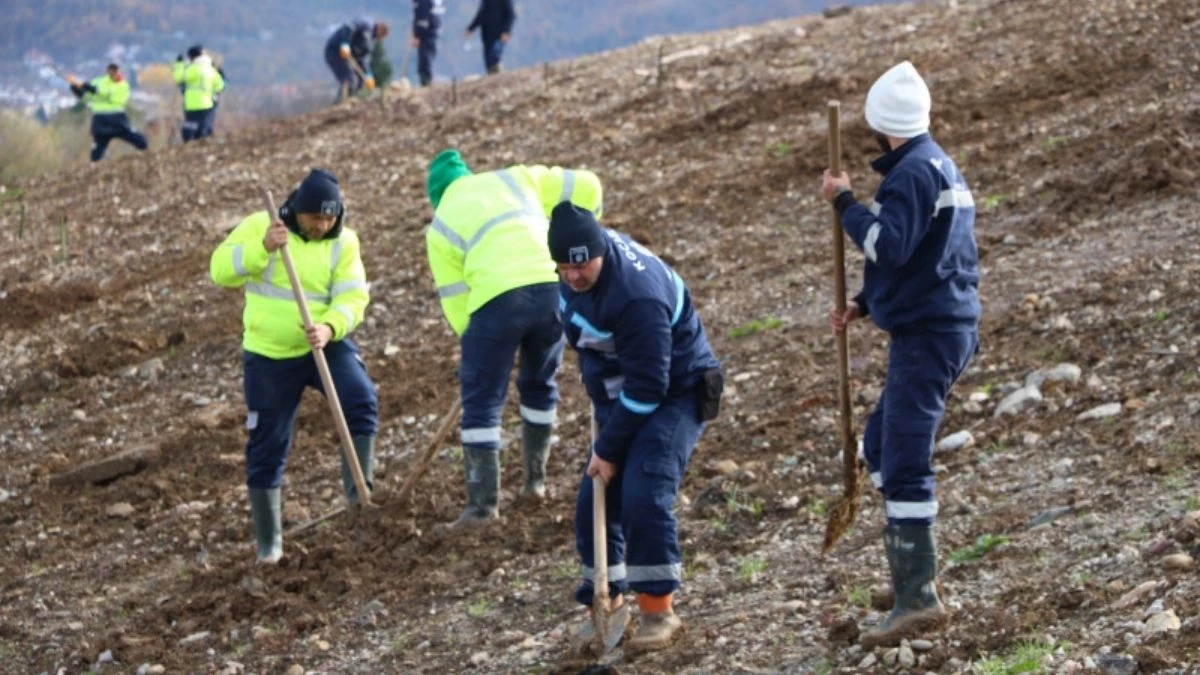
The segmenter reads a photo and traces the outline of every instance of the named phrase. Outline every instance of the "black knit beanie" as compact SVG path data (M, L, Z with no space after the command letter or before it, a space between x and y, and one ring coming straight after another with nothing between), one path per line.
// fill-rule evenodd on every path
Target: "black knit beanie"
M548 238L548 244L552 259L557 263L580 264L604 255L607 249L606 237L602 228L591 211L579 207L570 202L561 202L552 210Z
M322 169L313 169L300 185L295 195L293 207L296 213L322 214L328 216L339 216L342 212L342 201L340 189L336 177L331 173Z

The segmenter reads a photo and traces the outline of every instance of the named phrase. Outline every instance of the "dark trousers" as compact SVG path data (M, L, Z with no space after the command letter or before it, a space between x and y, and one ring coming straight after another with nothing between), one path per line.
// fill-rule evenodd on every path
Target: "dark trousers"
M357 93L364 84L361 78L354 71L348 61L340 56L336 49L332 51L326 49L325 56L326 62L339 84L339 99L341 95L341 90L344 86L348 96Z
M473 313L461 339L460 385L463 409L461 439L464 447L495 452L499 451L501 436L501 413L506 399L514 358L519 353L517 387L520 398L520 413L525 422L540 426L553 424L558 396L555 376L561 363L564 341L557 283L546 283L513 289L494 298Z
M437 35L420 36L417 51L417 68L419 80L421 86L427 86L433 81L433 61L436 56L437 50Z
M664 595L674 592L681 584L682 558L679 546L674 504L684 472L704 427L698 418L696 393L688 392L666 400L653 412L638 431L618 472L605 489L610 594L614 597L628 588L640 593ZM583 565L583 579L575 594L577 601L590 607L593 597L593 500L592 479L584 473L578 494L575 517L576 547ZM596 408L597 429L601 429L613 404L607 401Z
M184 121L181 127L181 134L183 143L213 135L216 107L205 110L185 111Z
M244 390L248 413L247 426L249 434L246 450L248 488L257 489L275 488L281 485L292 438L292 431L303 392L308 386L325 393L312 354L290 359L272 359L249 352L244 352ZM327 344L324 350L330 372L351 436L375 436L377 427L377 393L355 344L349 338Z
M93 115L91 126L91 132L93 139L93 145L90 157L93 162L102 159L111 140L118 138L127 142L140 150L145 150L149 147L145 136L133 130L125 113L103 113Z
M500 34L494 34L486 30L481 32L481 36L485 66L489 73L498 72L501 59L506 44L500 40Z
M873 483L884 495L888 523L896 525L931 525L934 521L938 510L932 461L934 442L944 412L949 391L978 349L978 333L974 329L948 333L919 332L892 333L886 384L874 410L868 419L863 438L863 452Z

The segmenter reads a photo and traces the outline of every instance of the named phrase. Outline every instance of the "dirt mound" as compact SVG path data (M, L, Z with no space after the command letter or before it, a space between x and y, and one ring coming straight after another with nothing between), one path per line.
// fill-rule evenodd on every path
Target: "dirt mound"
M0 267L0 520L0 651L6 672L132 672L158 664L168 672L580 672L593 663L573 650L567 634L576 620L573 504L585 457L586 405L569 356L546 503L520 503L519 418L511 405L505 416L503 524L462 537L438 529L462 507L459 455L447 442L409 502L393 495L456 396L457 345L441 316L424 257L425 163L444 146L459 147L476 170L532 162L591 167L605 180L607 221L654 247L686 278L731 380L727 411L706 433L685 479L679 513L686 581L678 609L690 626L679 645L661 654L621 658L619 672L951 672L1012 666L1023 654L1060 672L1184 672L1200 659L1198 463L1200 275L1195 214L1200 128L1193 52L1200 11L1186 0L1070 2L981 0L856 9L837 18L806 17L718 34L660 38L629 49L275 122L173 150L83 167L23 184L26 226L20 239L11 200L0 213L7 259ZM935 101L933 134L961 166L974 192L983 271L983 350L952 395L943 430L971 436L961 449L939 451L943 591L957 618L945 634L898 652L862 650L857 631L879 617L870 589L884 580L879 499L868 494L856 530L827 558L818 558L824 520L840 489L833 343L823 318L830 300L829 211L815 196L826 157L826 103L842 101L844 163L864 199L878 183L866 164L876 151L860 107L872 79L901 57L913 60L929 81ZM207 257L227 230L260 205L264 184L280 199L311 165L333 168L348 195L349 223L362 237L373 303L356 337L380 390L379 509L338 514L287 538L280 567L255 567L244 487L239 297L208 282ZM303 402L283 495L288 526L307 524L342 506L336 439L324 402L312 393ZM864 326L851 339L855 423L860 427L879 392L886 361L886 336ZM143 445L155 450L142 470L99 485L65 486L50 479L68 469ZM1033 381L1040 396L1015 415L995 415L999 402Z

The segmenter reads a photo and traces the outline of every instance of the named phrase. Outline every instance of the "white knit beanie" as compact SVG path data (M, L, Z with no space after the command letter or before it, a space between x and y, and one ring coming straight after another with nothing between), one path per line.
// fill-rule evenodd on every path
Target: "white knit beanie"
M865 116L869 126L874 130L889 136L907 139L929 132L931 97L925 82L910 61L904 61L889 69L871 86L866 99Z

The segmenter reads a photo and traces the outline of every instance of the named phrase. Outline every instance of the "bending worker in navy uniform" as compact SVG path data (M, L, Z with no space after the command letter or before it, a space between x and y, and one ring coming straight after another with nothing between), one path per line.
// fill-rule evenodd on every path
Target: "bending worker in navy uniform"
M94 79L86 83L82 83L73 77L67 77L72 93L86 102L92 113L92 118L90 131L93 139L93 145L90 156L93 162L98 161L103 157L111 140L118 137L140 150L146 150L148 146L145 136L135 131L131 126L125 111L130 97L130 85L121 72L118 64L110 63L107 67L105 75Z
M411 40L411 45L418 53L417 66L419 82L422 87L428 86L432 83L433 75L432 64L437 52L437 42L441 25L441 17L445 10L442 0L413 0L413 24Z
M184 96L184 121L181 128L181 135L184 143L213 135L214 130L217 98L224 89L225 85L223 76L213 64L210 56L206 53L201 45L194 45L187 50L187 64L178 56L173 69L174 79Z
M443 151L432 160L426 189L436 213L426 235L429 262L444 314L461 344L460 381L463 412L461 436L464 452L467 505L454 527L484 523L498 518L500 476L501 418L514 357L519 352L517 387L519 393L525 482L521 494L541 499L545 492L545 472L558 395L555 377L562 358L563 342L555 267L546 249L547 216L554 205L566 199L591 209L601 209L602 189L598 177L590 171L522 164L495 171L472 174L456 149Z
M485 68L488 74L500 73L501 67L500 62L504 50L510 38L516 15L512 0L481 0L476 14L466 30L464 38L468 38L476 29L480 29Z
M977 290L979 274L974 228L975 208L971 192L955 164L929 134L931 98L925 82L907 60L889 70L874 83L866 98L866 119L885 153L871 164L884 177L870 206L857 203L846 174L825 174L821 192L841 213L843 228L865 255L864 286L842 315L832 308L830 318L834 332L842 332L848 323L868 314L891 338L885 388L867 422L863 438L863 454L875 486L883 492L887 518L884 540L896 605L882 624L863 636L863 647L898 644L901 639L943 625L949 617L936 592L937 554L932 528L938 511L931 455L950 389L978 349L978 327L981 311Z
M274 563L282 557L281 485L297 411L306 386L324 392L311 349L323 349L365 479L371 487L377 419L377 392L350 334L362 321L369 299L358 236L343 224L345 213L337 179L325 170L314 169L273 215L261 210L245 218L213 253L209 272L219 286L245 289L244 330L244 389L248 410L247 477L259 562ZM306 332L279 249L286 244L307 300L314 327ZM344 458L341 479L350 504L356 504L359 498Z
M642 615L639 628L626 645L626 651L647 651L666 647L683 627L672 608L673 595L681 583L682 562L673 507L689 459L707 421L715 417L723 383L720 369L684 282L674 270L629 237L601 227L591 212L563 203L552 212L548 244L559 271L562 312L568 342L577 351L584 383L593 407L597 433L577 501L575 521L577 548L585 571L575 599L589 607L593 601L592 476L601 475L607 482L609 580L614 609L622 606L625 588L635 590ZM579 629L579 638L590 639L590 622Z
M327 64L339 82L339 101L344 93L347 97L354 94L364 87L369 91L374 91L375 81L369 66L369 59L376 42L384 39L389 33L389 25L385 22L373 22L368 19L360 18L343 25L330 36L325 47L324 56ZM351 58L363 75L360 77L350 63Z

